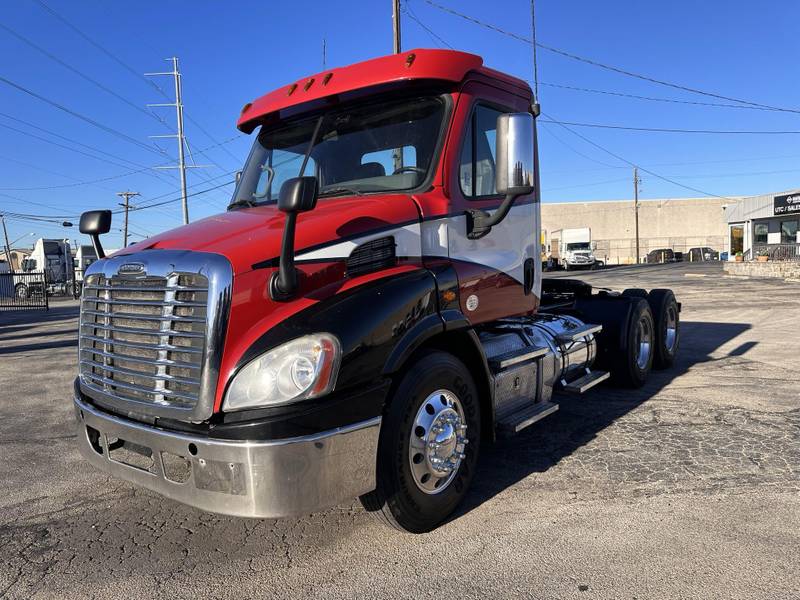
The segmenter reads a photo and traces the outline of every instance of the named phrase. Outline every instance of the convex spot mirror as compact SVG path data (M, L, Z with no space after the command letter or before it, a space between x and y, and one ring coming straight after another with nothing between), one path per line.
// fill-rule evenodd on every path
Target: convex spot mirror
M309 211L314 209L316 205L319 189L318 181L316 177L312 176L304 176L289 179L282 184L279 195L278 202L278 207L282 212L291 213L296 213Z
M534 117L529 113L509 113L500 115L497 119L496 140L496 180L497 192L501 194L522 195L531 193L534 189L535 174Z
M111 227L112 215L111 210L96 210L82 213L79 224L79 231L84 234L91 235L101 235L109 232Z

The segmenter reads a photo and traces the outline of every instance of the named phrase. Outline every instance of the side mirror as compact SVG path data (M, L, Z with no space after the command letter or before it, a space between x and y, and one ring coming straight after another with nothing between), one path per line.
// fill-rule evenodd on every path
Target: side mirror
M112 214L110 210L98 210L94 211L89 211L82 213L79 224L79 232L89 235L96 254L99 259L105 258L105 253L100 242L99 236L109 232L111 227Z
M93 235L101 235L109 232L111 227L112 214L110 210L96 210L82 213L79 225L79 231L84 234Z
M278 209L286 214L278 271L274 272L269 281L269 289L270 297L275 301L287 301L292 298L298 286L298 272L294 264L294 246L296 221L298 213L309 211L315 208L319 191L319 186L317 178L313 176L302 176L289 179L282 184L278 199Z
M508 113L500 115L497 119L495 146L495 168L497 193L505 195L505 199L495 212L491 214L479 209L470 209L466 210L467 222L467 238L472 239L479 239L489 233L493 226L504 220L518 196L529 194L534 191L536 149L534 116L528 113Z
M319 191L319 186L317 178L312 176L290 178L282 184L279 194L278 203L278 207L282 212L291 213L296 213L309 211L315 208Z
M497 120L496 139L496 185L498 194L506 194L521 195L531 193L534 188L535 175L534 116L528 113L507 113L499 116Z

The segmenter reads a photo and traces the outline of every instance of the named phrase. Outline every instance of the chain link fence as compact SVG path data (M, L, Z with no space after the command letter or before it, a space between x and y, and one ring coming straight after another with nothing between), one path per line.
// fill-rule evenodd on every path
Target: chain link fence
M673 260L696 261L719 260L721 253L727 251L727 240L725 236L706 236L704 237L669 237L641 239L639 245L639 255L641 263L654 262L669 262ZM594 253L596 258L608 265L631 264L636 264L636 244L635 239L596 239Z

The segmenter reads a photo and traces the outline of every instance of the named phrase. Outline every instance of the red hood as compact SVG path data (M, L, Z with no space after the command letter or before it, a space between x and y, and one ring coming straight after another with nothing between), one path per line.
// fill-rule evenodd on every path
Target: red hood
M130 254L150 249L172 249L210 252L224 255L231 263L235 275L250 271L253 264L279 256L285 217L274 205L228 211L157 235L120 251L117 255ZM420 219L415 202L407 195L379 196L320 199L315 210L299 215L296 230L296 253L308 248L362 234L388 226L403 224Z

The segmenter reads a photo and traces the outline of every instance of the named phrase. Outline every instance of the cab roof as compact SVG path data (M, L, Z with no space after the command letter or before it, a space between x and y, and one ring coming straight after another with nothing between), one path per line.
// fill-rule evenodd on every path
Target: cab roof
M452 50L430 49L416 49L389 55L318 73L281 87L245 105L238 120L237 128L249 134L264 117L290 107L365 88L400 82L422 80L451 82L456 83L464 80L468 73L476 71L519 88L528 89L527 84L523 81L483 66L483 59L478 55Z

